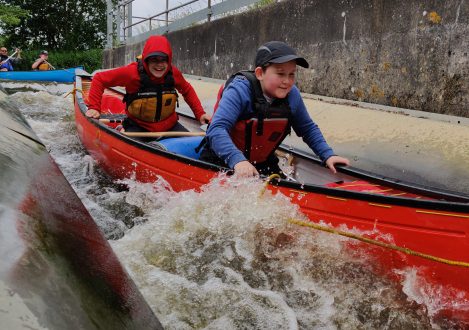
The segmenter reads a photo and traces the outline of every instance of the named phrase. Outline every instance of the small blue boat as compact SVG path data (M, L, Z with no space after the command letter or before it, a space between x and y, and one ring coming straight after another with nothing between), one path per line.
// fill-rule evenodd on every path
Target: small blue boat
M46 81L67 83L71 83L75 81L75 69L83 69L83 67L77 67L75 68L69 68L53 70L43 71L12 71L0 72L0 80L23 81Z

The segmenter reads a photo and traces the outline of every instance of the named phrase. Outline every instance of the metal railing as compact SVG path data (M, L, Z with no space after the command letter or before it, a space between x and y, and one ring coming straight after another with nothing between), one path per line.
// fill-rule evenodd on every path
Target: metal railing
M135 0L119 0L117 6L113 6L112 0L107 0L107 43L106 48L110 48L124 44L129 44L141 41L146 39L151 35L167 33L188 27L201 22L210 22L216 16L226 15L228 13L259 2L261 0L226 0L213 4L218 0L205 0L207 3L206 7L174 20L170 20L170 13L174 13L183 8L195 3L201 3L202 0L191 0L171 8L169 8L169 0L166 0L166 10L146 18L140 17L132 16L132 5ZM136 27L141 26L148 22L148 30L140 33L134 36L133 33ZM158 22L158 26L153 28L152 24L154 21ZM136 22L133 22L133 18L140 19Z

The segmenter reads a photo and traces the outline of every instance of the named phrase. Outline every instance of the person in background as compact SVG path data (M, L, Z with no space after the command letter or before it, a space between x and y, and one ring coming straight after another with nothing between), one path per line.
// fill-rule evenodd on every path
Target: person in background
M197 119L204 125L210 118L205 112L197 95L190 83L186 81L182 74L176 66L172 64L172 52L170 42L163 36L151 36L146 42L142 54L142 58L125 66L110 70L96 73L93 78L89 93L89 102L86 116L93 118L100 118L101 99L106 87L122 86L126 88L125 100L127 117L123 123L123 131L152 131L156 132L169 131L187 131L179 122L176 110L178 96L177 92L181 93Z
M7 48L3 47L0 47L0 71L12 71L14 70L14 66L18 64L21 59L21 50L17 48L15 50L14 56L10 57L9 55L8 57L8 52Z
M32 65L32 69L42 71L53 70L54 68L48 61L48 51L44 50L42 50L39 55L39 57Z
M310 64L302 57L298 56L292 48L283 42L277 41L271 41L260 47L257 51L254 71L241 71L228 80L224 88L219 94L218 106L209 125L201 156L202 160L234 169L235 174L243 177L274 174L273 173L283 174L278 164L278 159L275 154L275 150L290 132L291 127L315 153L332 172L336 173L335 164L349 165L349 160L336 155L326 142L319 128L313 121L307 111L299 90L295 85L295 80L297 65L308 68Z

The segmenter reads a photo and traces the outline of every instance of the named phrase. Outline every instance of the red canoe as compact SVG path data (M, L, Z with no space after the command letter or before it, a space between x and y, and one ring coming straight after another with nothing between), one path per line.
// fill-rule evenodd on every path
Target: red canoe
M338 175L332 175L315 156L302 152L281 147L278 154L282 161L294 167L290 180L272 180L269 189L289 196L292 202L299 205L302 211L311 221L312 225L322 222L331 224L331 228L341 225L365 231L375 231L362 240L371 239L374 244L378 241L392 246L377 247L364 242L353 247L371 250L377 261L376 271L396 277L394 270L415 267L426 282L435 286L435 291L444 290L447 300L457 302L440 312L441 316L469 323L469 196L401 182L348 167L339 169ZM112 120L124 117L124 105L121 100L123 95L119 90L106 90L102 102L102 119L110 119L99 121L85 117L87 98L92 76L85 74L76 77L75 110L76 125L80 139L88 151L109 174L116 178L125 178L133 175L138 181L151 182L161 175L176 190L197 189L211 180L223 168L198 160L194 148L200 143L201 136L169 138L151 143L142 142L118 132ZM180 114L180 120L183 125L195 132L202 132L197 122L191 118ZM391 241L384 241L383 237L391 237Z

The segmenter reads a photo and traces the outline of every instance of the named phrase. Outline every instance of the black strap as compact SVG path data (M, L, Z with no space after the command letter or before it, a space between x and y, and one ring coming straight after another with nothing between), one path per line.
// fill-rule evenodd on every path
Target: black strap
M200 150L208 144L208 140L207 137L204 137L196 148L194 149L196 153L199 153Z
M253 71L241 71L237 74L243 75L249 82L251 87L252 95L252 102L254 109L253 109L258 119L258 123L256 131L256 135L261 136L263 133L264 123L264 119L268 116L267 112L269 107L269 105L263 94L261 86L259 81L256 77Z
M155 120L156 122L160 121L161 117L162 109L162 90L161 86L158 86L157 89L156 107L155 116Z

